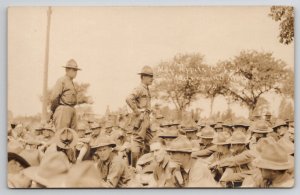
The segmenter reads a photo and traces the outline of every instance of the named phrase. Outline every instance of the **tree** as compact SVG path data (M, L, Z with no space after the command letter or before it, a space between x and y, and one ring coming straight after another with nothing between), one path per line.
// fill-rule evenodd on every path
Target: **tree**
M243 105L246 105L249 109L251 114L257 105L259 98L264 94L272 91L277 93L281 93L281 89L283 85L282 80L287 77L287 73L286 64L282 60L276 59L272 56L272 53L265 52L249 51L242 51L239 56L236 56L231 62L223 63L225 69L231 81L227 83L223 87L227 96L231 96L234 100L239 102Z
M222 63L218 63L216 67L208 67L205 72L204 78L202 81L204 88L201 94L206 98L208 98L211 100L210 105L210 117L212 116L214 100L219 95L224 95L225 91L224 86L228 85L228 84L230 80L229 76L224 68L223 64L228 62L224 62Z
M287 119L294 119L294 107L292 102L287 100L286 98L283 98L281 102L279 107L279 111L278 118L280 118L284 120Z
M191 103L196 100L196 95L203 91L203 81L205 77L205 73L207 69L207 65L204 64L204 57L200 54L194 53L196 54L179 54L169 61L163 62L154 68L156 77L153 86L155 97L174 104L177 110L177 111L184 112Z
M294 8L289 6L272 6L270 10L269 16L271 16L274 21L279 22L280 20L279 29L280 27L279 39L280 43L286 44L287 45L291 43L294 39Z
M281 88L281 92L286 96L293 99L294 101L294 71L290 69L286 71L288 72L287 73L286 76L283 81L283 87Z

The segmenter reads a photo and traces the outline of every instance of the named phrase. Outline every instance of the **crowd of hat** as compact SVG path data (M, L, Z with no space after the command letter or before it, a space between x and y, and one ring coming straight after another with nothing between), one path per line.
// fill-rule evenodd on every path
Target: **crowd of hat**
M249 120L245 118L237 118L229 121L221 121L203 120L195 121L190 118L180 120L168 119L157 111L151 118L151 131L152 137L142 156L138 160L136 166L132 166L130 157L132 128L130 128L130 115L122 113L102 121L83 119L78 122L77 129L64 128L56 130L52 124L32 124L25 126L21 123L11 123L8 127L8 163L7 168L8 172L8 186L12 188L100 188L107 187L98 166L100 158L96 151L107 146L122 160L122 167L124 163L129 174L129 179L123 187L134 188L155 187L292 187L294 182L294 124L293 120L274 119L270 117L254 116ZM215 183L208 183L204 180L200 183L186 185L192 177L189 172L187 177L178 174L172 166L179 163L176 159L176 154L189 156L190 161L201 162L203 171L211 177ZM170 179L163 182L156 174L160 161L171 167L164 172Z

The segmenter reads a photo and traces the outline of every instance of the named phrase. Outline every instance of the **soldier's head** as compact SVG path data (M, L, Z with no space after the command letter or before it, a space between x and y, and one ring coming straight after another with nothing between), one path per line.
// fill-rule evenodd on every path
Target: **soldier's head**
M179 137L172 141L167 149L167 151L173 161L181 165L186 165L189 163L190 163L191 158L191 154L193 151L191 142L185 137L183 136L179 136Z
M76 78L77 74L77 71L82 69L78 68L77 62L73 59L71 59L67 62L66 66L62 66L65 68L66 74L66 75L72 79Z
M265 115L265 119L266 121L270 121L272 116L271 112L268 111Z
M88 125L87 124L83 122L79 122L77 126L77 133L79 138L81 138L85 136L85 133L88 128Z
M225 132L220 132L222 133L217 133L212 142L213 144L217 145L217 151L220 153L224 154L228 152L229 152L229 148L230 144L228 141L228 140L230 136L229 134Z
M273 125L273 130L278 133L278 134L283 135L287 132L288 128L288 127L287 123L283 120L281 119L277 119L279 120L276 120L274 127Z
M202 132L199 132L196 134L201 140L200 144L207 145L211 144L214 137L215 132L213 128L209 126L206 126L202 128L201 131Z
M154 140L150 146L150 150L153 154L154 160L159 163L161 163L164 159L167 154L165 150L165 144L164 140L160 139L155 139L157 140Z
M98 156L100 160L104 162L108 160L112 153L116 145L112 139L113 138L111 138L107 136L99 136L95 142L96 143L92 145L91 148L95 148L96 149L96 153Z
M148 86L152 84L153 80L153 74L154 76L152 68L149 66L144 66L141 71L142 72L138 73L141 77L141 79L142 83L143 83Z
M90 129L93 131L91 132L93 137L95 137L99 135L101 130L101 125L99 123L95 122L91 124Z
M230 148L230 152L233 154L238 154L242 152L246 149L246 145L250 142L249 141L244 133L240 131L235 131L229 139L228 141L231 145Z

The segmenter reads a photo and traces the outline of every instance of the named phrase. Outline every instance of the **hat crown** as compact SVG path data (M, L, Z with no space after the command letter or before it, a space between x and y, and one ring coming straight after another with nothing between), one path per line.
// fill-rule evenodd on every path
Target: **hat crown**
M229 136L230 135L225 132L219 132L221 133L217 133L217 134L214 138L213 143L217 143L215 144L222 143L227 144L227 141L229 137Z
M116 145L114 141L113 141L111 137L107 136L98 136L94 143L90 146L93 148L96 148L106 146L110 146L115 147Z
M141 74L153 76L153 69L149 66L144 66L139 74Z
M37 173L40 177L47 179L49 179L52 177L63 174L67 173L70 166L67 156L64 153L60 152L51 152L53 153L48 153L42 160L39 166Z
M249 121L243 118L241 119L240 119L236 121L234 126L245 126L249 127Z
M178 135L178 131L177 130L169 129L164 129L163 131L159 133L159 137L177 137Z
M257 121L254 125L256 130L259 131L264 132L269 130L269 127L266 121L262 120Z
M213 139L214 135L215 132L213 128L209 126L205 126L201 131L201 134L200 135L204 137L212 137Z
M184 136L179 136L179 137L175 139L170 143L169 148L170 149L176 151L176 150L181 151L185 150L187 151L191 151L192 149L192 143Z
M91 125L91 129L96 129L101 127L101 125L99 123L95 122L94 121Z
M232 136L230 140L231 143L235 143L236 142L240 143L245 142L247 141L247 137L246 136L243 132L239 131L235 131L237 132L233 132Z
M262 159L277 163L284 163L288 162L288 155L285 149L275 141L270 141L272 142L266 142L266 143L262 148L261 146L260 155Z

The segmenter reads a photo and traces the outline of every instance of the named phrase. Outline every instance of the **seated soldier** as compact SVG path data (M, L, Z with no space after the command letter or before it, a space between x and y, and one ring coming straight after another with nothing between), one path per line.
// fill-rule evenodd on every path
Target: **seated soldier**
M165 149L166 145L164 141L165 140L158 139L157 140L153 140L152 144L150 145L150 149L152 153L154 160L155 164L154 171L154 179L156 180L157 186L155 187L168 187L166 182L171 176L170 168L169 167L170 157L167 153Z
M171 158L170 166L171 172L172 177L167 181L167 187L218 187L217 183L214 180L212 175L207 167L207 165L200 160L191 158L192 149L192 145L186 137L180 136L172 141L168 147L167 146L167 151Z
M214 138L212 142L212 143L216 145L217 149L216 152L215 152L208 158L206 160L208 163L213 175L214 175L214 179L217 181L219 181L221 177L225 170L225 168L223 167L219 167L217 163L215 163L229 156L231 156L229 148L230 144L227 140L228 140L230 136L227 133L223 132L222 133L218 133Z
M205 126L200 132L196 134L200 139L199 144L199 150L192 153L192 156L196 158L200 157L202 158L206 158L213 154L217 149L216 145L212 143L213 137L214 139L215 132L213 128L209 126Z
M226 184L223 186L230 187L239 187L241 186L245 176L246 175L251 173L252 172L248 171L252 169L251 163L254 158L253 154L248 150L247 150L246 146L249 142L245 134L240 131L236 131L228 141L231 145L230 150L232 155L217 162L215 164L220 167L226 167L225 171L222 176L220 180L220 182L222 182Z
M254 187L269 188L273 187L280 188L290 188L294 186L294 174L289 174L288 170L293 169L294 165L294 158L288 154L284 147L277 143L272 137L270 137L261 139L257 147L257 158L253 161L253 165L259 169L256 172L256 174L250 176L245 179L242 186L245 187Z
M118 187L126 187L128 182L130 179L129 175L129 171L126 164L124 160L118 156L114 150L114 149L116 145L110 137L106 136L99 136L96 141L94 147L99 158L98 163L98 168L103 181L105 186L103 187L110 187L114 188Z

